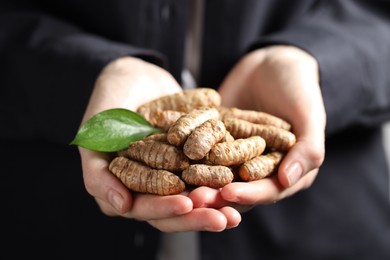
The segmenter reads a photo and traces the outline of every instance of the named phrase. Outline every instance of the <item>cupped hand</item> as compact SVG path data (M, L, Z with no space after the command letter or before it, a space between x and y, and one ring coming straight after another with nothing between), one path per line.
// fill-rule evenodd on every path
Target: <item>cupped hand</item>
M192 200L188 197L186 193L168 196L161 196L133 193L128 190L108 169L108 165L113 155L94 151L79 147L82 165L84 183L88 193L95 198L102 212L109 216L119 216L134 219L141 221L146 221L159 230L167 232L201 230L220 231L230 227L237 226L241 219L240 214L233 208L226 206L219 209L209 208L194 209ZM136 58L124 57L112 62L105 67L96 81L93 92L83 118L82 123L94 115L106 109L122 107L135 111L138 106L146 102L164 95L172 94L181 91L181 88L172 76L166 71L159 67Z
M208 201L196 191L190 195L196 206L205 205L218 207L232 203L248 208L258 204L274 203L311 186L316 177L325 155L324 141L325 137L326 116L319 84L319 69L316 60L306 52L293 46L273 46L255 50L243 57L226 77L219 90L224 106L263 111L282 118L291 123L293 132L296 136L297 142L288 152L279 167L277 174L268 178L248 183L242 182L236 182L227 185L218 192L205 188L209 194Z

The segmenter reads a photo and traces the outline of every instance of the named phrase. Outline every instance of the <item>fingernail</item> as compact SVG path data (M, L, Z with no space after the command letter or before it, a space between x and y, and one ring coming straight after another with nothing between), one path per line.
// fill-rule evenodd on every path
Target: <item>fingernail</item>
M295 162L296 163L292 163L287 169L287 178L290 186L294 185L301 177L303 173L302 167L301 167L299 163Z
M123 202L123 198L122 197L119 193L114 190L110 190L108 196L108 198L110 203L117 211L121 211Z

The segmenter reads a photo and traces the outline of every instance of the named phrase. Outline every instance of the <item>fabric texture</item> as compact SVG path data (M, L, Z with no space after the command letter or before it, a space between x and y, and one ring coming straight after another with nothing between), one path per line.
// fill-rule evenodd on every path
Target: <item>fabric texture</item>
M0 132L1 146L7 148L1 175L1 195L6 211L1 228L8 244L28 245L30 254L38 257L48 255L48 245L57 252L56 259L89 256L95 259L123 259L138 255L145 259L155 259L160 233L144 223L103 216L82 185L81 168L76 149L68 145L78 128L96 77L108 62L126 55L136 56L165 68L180 82L184 59L187 19L190 9L190 0L134 0L88 1L0 0L0 106L3 122ZM388 169L383 151L380 126L390 118L390 78L387 73L390 66L390 4L383 0L366 1L262 0L205 0L201 64L199 86L217 88L233 65L248 51L274 44L289 44L297 46L311 53L319 61L321 86L327 115L326 159L313 186L275 205L258 206L243 215L243 221L238 228L218 233L201 232L201 259L390 259L390 218ZM20 148L29 148L20 157ZM6 246L3 253L12 250Z

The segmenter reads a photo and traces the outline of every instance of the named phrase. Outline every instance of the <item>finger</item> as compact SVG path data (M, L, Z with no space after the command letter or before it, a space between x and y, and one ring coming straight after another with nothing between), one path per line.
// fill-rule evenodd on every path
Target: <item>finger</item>
M226 228L230 229L233 228L237 227L240 223L242 219L241 216L241 215L238 210L232 207L230 207L226 206L219 209L220 212L225 215L225 216L227 220Z
M205 186L202 186L197 188L190 192L188 196L193 202L194 208L210 207L215 208L220 208L229 204L228 203L227 201L223 200L220 194L219 189L216 189Z
M175 232L198 231L204 231L219 232L227 229L228 221L226 217L223 213L216 209L206 208L196 208L187 214L175 217L163 219L155 220L148 221L149 224L163 232ZM233 220L233 224L235 223Z
M252 206L260 204L269 204L277 202L292 195L305 188L311 185L317 174L317 170L313 170L304 176L294 185L290 187L286 188L281 185L278 179L277 175L272 176L261 180L248 182L238 182L232 183L227 185L221 189L221 196L224 200L244 205L248 205Z
M281 163L278 169L279 182L285 187L289 187L293 185L303 176L309 172L320 167L324 161L325 153L325 134L326 116L323 105L321 105L322 98L318 97L319 103L311 103L307 109L312 112L307 113L302 110L296 112L297 116L293 125L293 131L297 138L296 144L290 149ZM319 88L316 88L312 90L313 92L313 96L319 96ZM307 103L310 104L309 100Z
M101 210L106 214L111 216L118 215L130 218L135 218L141 220L146 220L171 217L187 213L192 209L192 202L186 195L162 196L144 194L138 194L135 198L130 191L119 181L117 177L108 170L108 162L110 159L108 155L80 148L82 152L84 160L83 169L84 182L87 190L96 200Z
M277 198L283 190L283 188L275 176L256 181L246 182L236 182L226 185L221 191L221 197L227 201L247 205L266 204L273 203Z
M189 213L193 208L193 204L190 198L183 194L162 196L157 195L143 194L137 194L134 199L133 206L131 210L123 215L124 217L131 218L144 221L151 220L174 217Z
M238 212L245 212L252 208L252 205L246 205L235 203L232 201L228 201L222 197L219 189L215 189L203 186L192 191L189 195L194 204L194 208L197 207L202 207L220 209L227 207L233 208Z
M281 163L278 170L279 182L285 187L289 187L293 185L303 176L307 173L315 169L318 169L323 163L325 155L325 137L326 115L322 99L319 85L315 84L305 83L307 87L303 96L302 101L303 106L298 102L292 107L291 112L294 116L290 119L293 125L293 131L297 138L296 143L288 152L286 156Z
M122 214L130 210L132 206L133 200L131 192L108 170L108 164L111 158L111 155L92 151L83 148L79 148L82 156L82 163L84 184L88 193L94 197L103 211L105 213L110 215L115 214ZM112 205L109 208L107 204Z
M280 183L285 187L290 187L299 181L299 179L309 172L320 167L324 159L324 148L323 144L317 144L304 140L302 141L298 141L287 154L279 167L278 171L278 175Z

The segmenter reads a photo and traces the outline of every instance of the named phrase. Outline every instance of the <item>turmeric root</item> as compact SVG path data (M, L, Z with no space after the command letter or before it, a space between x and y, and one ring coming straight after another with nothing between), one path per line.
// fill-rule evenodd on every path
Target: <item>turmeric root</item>
M124 157L116 157L109 163L109 170L129 189L138 192L160 195L169 195L181 193L185 188L185 183L175 174L165 170L159 170L153 169L139 162L134 161Z
M161 129L163 133L153 134L129 145L128 149L117 152L117 157L110 163L109 168L129 189L140 192L163 195L177 194L183 191L186 185L201 186L220 188L234 181L255 181L271 175L276 171L285 153L296 143L296 136L290 131L291 126L287 121L267 113L242 109L221 107L221 98L216 90L205 88L197 88L162 97L140 106L137 111L153 126Z
M157 134L152 134L148 136L147 136L143 139L144 141L148 140L152 140L156 141L163 142L167 143L167 133L155 133Z
M263 112L259 111L239 109L234 107L230 108L226 108L222 107L219 109L221 116L222 120L229 118L235 118L245 120L254 123L258 124L271 125L287 130L291 130L291 124L284 120L280 118L270 114Z
M172 110L157 110L152 112L151 111L151 116L149 119L149 123L153 126L157 127L161 129L165 132L167 132L172 125L176 122L178 118L185 114L185 112L178 111Z
M221 97L217 91L213 89L209 88L196 88L194 89L189 89L182 92L164 96L146 103L140 106L137 110L138 113L142 115L145 119L149 121L151 117L150 115L152 111L161 110L173 110L185 112L189 112L195 108L204 107L216 107L220 106L221 102Z
M189 158L193 160L199 160L203 158L209 152L213 145L222 140L226 133L226 129L222 121L218 120L211 119L206 121L199 126L194 129L185 142L183 147L183 151L185 155Z
M131 159L135 160L140 161L151 167L155 169L162 169L175 172L185 170L189 165L189 159L185 155L182 150L170 144L152 140L146 140L137 141L130 144L127 150L127 156Z
M270 175L276 170L284 155L283 153L275 151L277 152L273 152L266 154L257 156L252 159L245 162L239 168L239 175L242 180L247 181L253 181L257 180L262 179Z
M231 132L226 131L226 133L222 140L220 141L223 142L230 142L234 141L234 137L229 133ZM226 127L225 128L226 130Z
M286 151L290 149L296 142L296 138L294 134L290 131L273 126L269 125L256 124L245 120L233 118L228 118L224 120L224 122L227 130L231 133L234 138L246 138L250 136L261 136L265 140L267 148L268 148L280 151Z
M241 164L250 159L261 154L265 150L266 144L263 138L259 136L250 136L252 137L237 139L231 142L221 142L214 145L207 156L208 161L216 165L221 165L228 166Z
M171 126L168 132L167 138L168 142L176 146L180 146L183 145L187 138L191 133L194 129L206 121L210 119L219 119L219 111L215 108L202 107L202 108L195 109L184 115L177 120L174 125Z
M229 168L225 166L215 165L214 166L201 164L191 164L190 167L183 171L181 176L185 183L196 186L207 186L213 188L220 188L232 182L234 176L232 172Z

